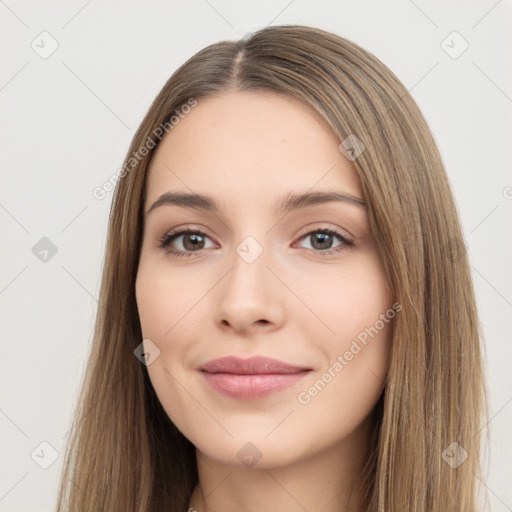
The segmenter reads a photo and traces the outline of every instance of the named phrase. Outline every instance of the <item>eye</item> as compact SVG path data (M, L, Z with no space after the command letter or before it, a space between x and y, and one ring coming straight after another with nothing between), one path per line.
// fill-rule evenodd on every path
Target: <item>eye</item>
M167 252L175 256L192 256L194 252L198 252L205 248L205 240L209 238L204 232L187 228L167 233L159 242L159 247L167 250ZM180 243L183 249L170 248L171 244L180 239L181 237L182 239Z
M353 242L337 231L329 228L323 228L311 231L310 231L301 237L300 240L306 239L312 245L311 249L316 252L320 253L323 255L328 255L342 251L354 246ZM340 241L339 245L332 247L333 242L336 238Z

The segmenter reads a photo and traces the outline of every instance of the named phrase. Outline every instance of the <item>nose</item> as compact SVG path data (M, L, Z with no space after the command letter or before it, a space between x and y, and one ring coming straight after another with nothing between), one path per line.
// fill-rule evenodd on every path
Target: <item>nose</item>
M224 330L232 330L241 335L249 335L252 331L259 332L275 330L281 327L284 319L284 305L286 289L275 275L275 270L269 268L270 258L266 257L269 252L251 237L247 237L233 252L230 262L230 269L216 288L215 305L216 324Z

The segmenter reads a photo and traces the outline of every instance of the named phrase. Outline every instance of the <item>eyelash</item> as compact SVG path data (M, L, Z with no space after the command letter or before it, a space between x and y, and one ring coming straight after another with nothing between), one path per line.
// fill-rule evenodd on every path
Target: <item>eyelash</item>
M194 253L200 253L203 249L196 251L186 251L170 249L167 247L172 241L182 235L191 234L195 234L209 238L207 234L197 229L192 229L187 227L187 228L169 232L159 239L158 243L158 247L164 249L168 248L167 253L171 254L174 257L189 257L194 256ZM337 237L342 243L338 246L334 248L326 250L322 250L308 249L323 255L329 255L341 252L354 246L354 243L338 232L329 228L320 228L308 232L302 235L299 240L316 233L325 233Z

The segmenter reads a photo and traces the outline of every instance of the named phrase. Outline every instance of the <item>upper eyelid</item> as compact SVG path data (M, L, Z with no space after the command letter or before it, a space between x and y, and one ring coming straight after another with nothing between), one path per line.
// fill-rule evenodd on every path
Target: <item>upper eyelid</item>
M328 222L324 222L324 224L317 227L313 227L309 226L302 229L299 235L297 235L301 237L305 235L313 232L330 230L348 239L354 239L356 238L347 231L340 228Z

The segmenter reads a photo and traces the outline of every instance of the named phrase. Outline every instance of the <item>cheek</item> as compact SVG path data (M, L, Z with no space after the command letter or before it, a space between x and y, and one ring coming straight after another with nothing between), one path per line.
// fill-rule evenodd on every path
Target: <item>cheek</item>
M319 267L315 273L300 278L301 288L298 295L305 298L306 304L315 315L324 325L325 336L320 339L329 352L331 348L342 349L345 344L370 328L390 309L394 300L387 286L387 279L383 268L374 251L358 255L357 261L345 267L337 266L329 266ZM379 321L379 331L384 327Z
M152 261L146 264L142 259L136 282L136 299L143 337L158 340L162 343L171 338L176 329L185 318L191 307L199 301L205 290L200 287L200 282L189 275L169 268Z
M200 337L203 323L198 318L204 319L205 311L205 302L200 300L213 285L207 279L191 273L168 268L170 266L151 258L142 257L136 281L136 299L143 340L150 339L158 348L159 354L152 364L146 367L155 391L169 416L174 419L176 412L190 409L191 405L187 400L188 395L183 390L179 383L185 382L188 371L192 370L189 360L197 360L197 347L190 347L190 339Z
M386 274L375 253L369 253L348 270L342 272L339 268L325 267L316 276L316 282L323 284L317 287L315 293L310 293L308 305L316 312L326 327L324 336L309 336L323 356L323 367L319 369L315 380L302 389L302 395L297 397L300 404L307 405L310 412L323 416L329 409L334 418L356 425L369 413L381 393L387 373L391 344L392 326L397 313L393 307L393 298L387 286ZM303 320L302 330L312 332L311 324ZM336 404L340 405L343 412L336 408Z
M374 408L383 390L388 368L393 323L397 313L393 307L392 296L387 292L385 275L368 265L365 272L355 271L342 279L342 287L336 286L328 287L316 296L316 304L319 309L322 303L330 305L323 308L324 314L323 320L337 334L315 338L317 351L323 355L323 364L314 377L302 387L296 397L297 417L309 418L300 424L306 438L318 438L318 432L322 432L323 439L315 441L319 447L326 447L331 443L350 435L364 421ZM280 442L286 442L284 434Z
M187 415L183 415L183 411L193 410L194 405L180 383L186 382L186 370L184 363L187 347L185 331L187 331L187 312L198 299L193 297L191 283L180 283L179 272L172 273L152 261L146 264L142 258L136 282L136 298L143 339L152 341L158 348L159 354L146 368L153 388L168 417L176 424L188 431L191 427L187 422ZM145 341L145 351L151 346Z

